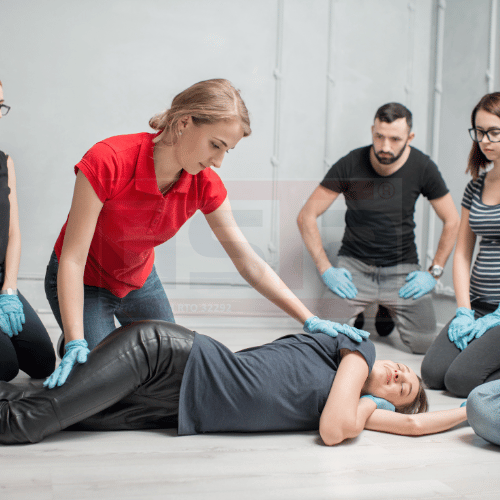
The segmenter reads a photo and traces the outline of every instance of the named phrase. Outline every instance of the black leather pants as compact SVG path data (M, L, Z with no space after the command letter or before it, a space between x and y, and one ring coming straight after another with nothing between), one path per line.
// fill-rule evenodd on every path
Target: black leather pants
M71 426L82 429L111 430L176 427L181 380L192 347L194 332L175 324L162 321L144 321L117 329L95 348L89 355L86 364L75 366L63 386L52 389L39 388L32 386L26 387L0 382L0 443L7 444L40 442L46 436Z

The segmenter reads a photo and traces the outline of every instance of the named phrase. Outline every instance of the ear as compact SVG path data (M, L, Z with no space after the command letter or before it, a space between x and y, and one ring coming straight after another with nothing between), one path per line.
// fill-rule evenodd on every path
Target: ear
M408 137L407 145L409 145L411 143L415 136L415 133L413 132L411 132Z
M189 115L185 115L180 118L178 122L179 130L183 130L192 125L192 117Z

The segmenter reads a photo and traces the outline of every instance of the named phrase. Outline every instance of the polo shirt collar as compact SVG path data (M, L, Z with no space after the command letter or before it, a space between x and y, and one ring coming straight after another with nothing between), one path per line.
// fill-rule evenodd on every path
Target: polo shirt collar
M141 144L138 157L136 170L135 185L138 190L155 195L161 195L158 189L156 176L154 166L154 146L153 139L161 133L161 131L156 133L147 133L144 137ZM191 184L192 176L183 170L180 177L169 192L187 193Z

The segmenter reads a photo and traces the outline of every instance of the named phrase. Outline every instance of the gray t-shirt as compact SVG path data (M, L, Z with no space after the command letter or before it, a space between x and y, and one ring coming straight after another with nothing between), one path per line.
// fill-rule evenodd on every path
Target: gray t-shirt
M180 395L178 425L178 435L188 435L207 432L228 432L297 431L318 429L320 416L327 399L340 362L340 350L344 348L361 353L367 362L370 372L375 360L375 346L367 339L358 344L340 333L336 339L324 334L305 334L289 335L264 345L247 349L234 353L218 341L200 334L196 334L183 377Z

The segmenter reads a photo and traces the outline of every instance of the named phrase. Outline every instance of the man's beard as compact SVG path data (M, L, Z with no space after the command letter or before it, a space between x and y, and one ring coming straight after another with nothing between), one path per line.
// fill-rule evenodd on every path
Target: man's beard
M408 141L406 141L404 145L400 151L396 156L392 153L383 153L387 155L392 155L389 157L382 157L378 155L381 153L377 153L373 147L374 153L374 154L380 164L387 165L393 164L395 162L399 159L400 159L404 152Z

